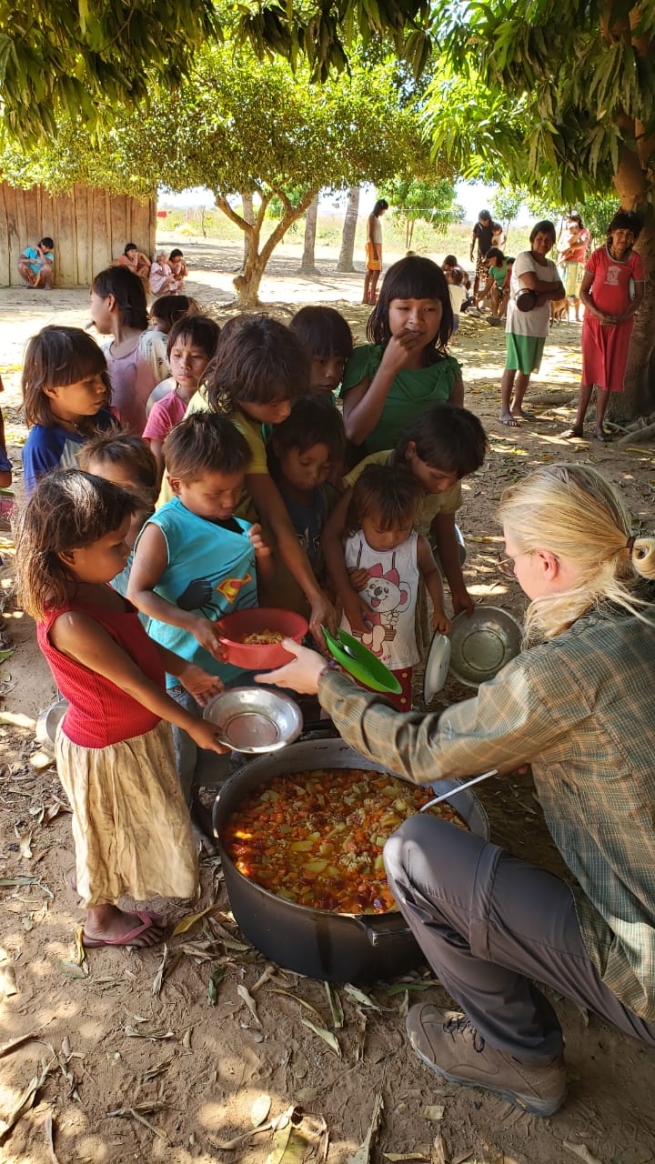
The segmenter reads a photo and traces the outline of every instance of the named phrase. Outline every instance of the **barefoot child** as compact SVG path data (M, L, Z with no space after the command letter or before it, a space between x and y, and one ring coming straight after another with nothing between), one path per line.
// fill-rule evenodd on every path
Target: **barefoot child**
M443 633L449 632L450 624L443 607L443 588L440 573L427 539L418 534L414 528L422 500L422 490L419 482L404 470L386 465L369 464L353 486L347 517L348 530L343 551L350 586L365 602L368 610L363 631L351 626L345 608L341 623L342 628L352 633L390 669L401 685L401 693L389 697L400 710L410 710L412 701L412 668L420 659L415 630L419 585L422 579L430 595L433 607L432 626Z
M245 672L225 662L216 621L232 611L257 605L257 571L265 573L273 567L270 551L261 538L261 527L235 517L251 455L246 440L231 421L215 414L201 413L186 417L169 435L164 445L167 478L174 497L147 520L136 545L127 596L150 618L149 633L153 639L227 683L236 683ZM192 733L174 730L180 782L188 804L191 800L202 758ZM168 675L169 692L192 714L201 715L196 700L181 688L175 672Z
M165 694L164 673L168 669L201 703L222 688L219 680L148 639L133 607L107 584L123 567L129 553L125 541L132 517L133 498L122 488L78 470L56 471L40 481L26 506L19 529L16 554L22 607L37 620L37 638L57 685L69 703L55 742L58 773L72 807L78 892L87 911L82 940L85 946L122 945L150 946L161 940L166 925L160 916L141 909L125 911L117 905L125 894L140 902L155 896L192 898L197 885L197 862L189 818L176 776L170 722L187 730L199 746L223 753L210 724L188 714Z
M22 387L25 418L29 431L22 455L26 491L30 494L40 478L53 469L76 467L78 454L84 442L99 432L113 430L117 425L109 410L111 391L105 356L93 339L80 328L47 326L29 340L26 350L22 378Z
M220 330L218 324L208 317L198 314L193 314L185 317L172 326L167 343L167 354L171 369L171 377L155 388L148 403L152 404L143 434L144 440L148 441L158 466L160 480L164 469L163 444L168 434L184 417L188 405L210 360L214 355Z

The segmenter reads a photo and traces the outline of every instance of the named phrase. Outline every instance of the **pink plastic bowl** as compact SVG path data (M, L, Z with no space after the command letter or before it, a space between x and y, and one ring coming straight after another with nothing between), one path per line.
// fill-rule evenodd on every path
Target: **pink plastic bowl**
M244 643L243 639L250 634L268 630L280 632L285 638L291 638L300 643L302 639L308 632L308 624L305 618L294 612L273 608L254 607L236 611L218 620L217 625L222 633L219 640L226 650L226 658L229 663L251 670L258 669L275 669L291 661L292 656L278 644L265 645Z

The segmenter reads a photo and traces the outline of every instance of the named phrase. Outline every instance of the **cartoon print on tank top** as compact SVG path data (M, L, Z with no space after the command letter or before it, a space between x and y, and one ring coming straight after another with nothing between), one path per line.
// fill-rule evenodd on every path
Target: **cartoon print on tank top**
M392 567L385 573L381 562L365 568L368 578L364 586L357 586L358 591L373 613L365 619L370 629L363 633L353 629L353 634L379 658L384 654L383 643L394 641L399 617L410 605L412 601L411 585L401 581L399 574L395 567L395 552L392 556ZM355 576L363 571L359 564L361 553L360 549L357 565L351 574Z
M238 593L244 585L251 581L252 575L248 572L244 577L223 579L218 585L214 584L223 575L219 572L209 576L192 579L183 592L176 598L176 603L179 608L186 611L199 610L205 618L220 617L225 613L225 605L214 598L214 593L220 593L230 604L234 602Z

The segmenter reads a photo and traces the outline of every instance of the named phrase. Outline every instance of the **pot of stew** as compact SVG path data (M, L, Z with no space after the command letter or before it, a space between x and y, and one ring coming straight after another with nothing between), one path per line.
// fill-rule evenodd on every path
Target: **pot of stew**
M460 780L445 780L418 787L394 775L350 748L342 739L301 741L276 754L253 760L234 773L220 791L213 808L213 827L220 848L230 906L243 933L266 957L284 967L307 976L336 982L369 982L404 974L420 963L422 954L388 889L382 859L382 846L404 819L421 809L435 795L459 787ZM476 796L467 790L432 811L485 838L489 835L488 819Z

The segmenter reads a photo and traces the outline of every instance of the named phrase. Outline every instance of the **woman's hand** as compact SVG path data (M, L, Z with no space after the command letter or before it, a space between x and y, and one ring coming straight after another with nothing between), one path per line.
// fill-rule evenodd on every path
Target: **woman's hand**
M335 609L323 592L319 592L311 604L309 626L314 638L319 645L324 645L324 638L322 632L323 624L334 634L337 627L337 618Z
M208 721L194 718L192 724L185 727L186 732L194 741L198 747L221 754L229 753L231 749L220 742L216 734L216 727Z
M224 685L218 677L210 674L195 664L189 663L178 677L185 690L191 694L199 705L203 708L210 701L212 697L224 690Z
M219 637L221 632L217 625L208 619L204 618L199 618L195 620L191 629L194 636L201 647L208 651L218 662L225 662L225 649L219 641Z
M285 639L281 644L286 651L295 656L295 660L274 671L255 675L255 681L267 685L275 685L284 688L290 688L300 694L315 694L318 689L318 681L326 666L326 659L316 652L301 646L291 639Z

